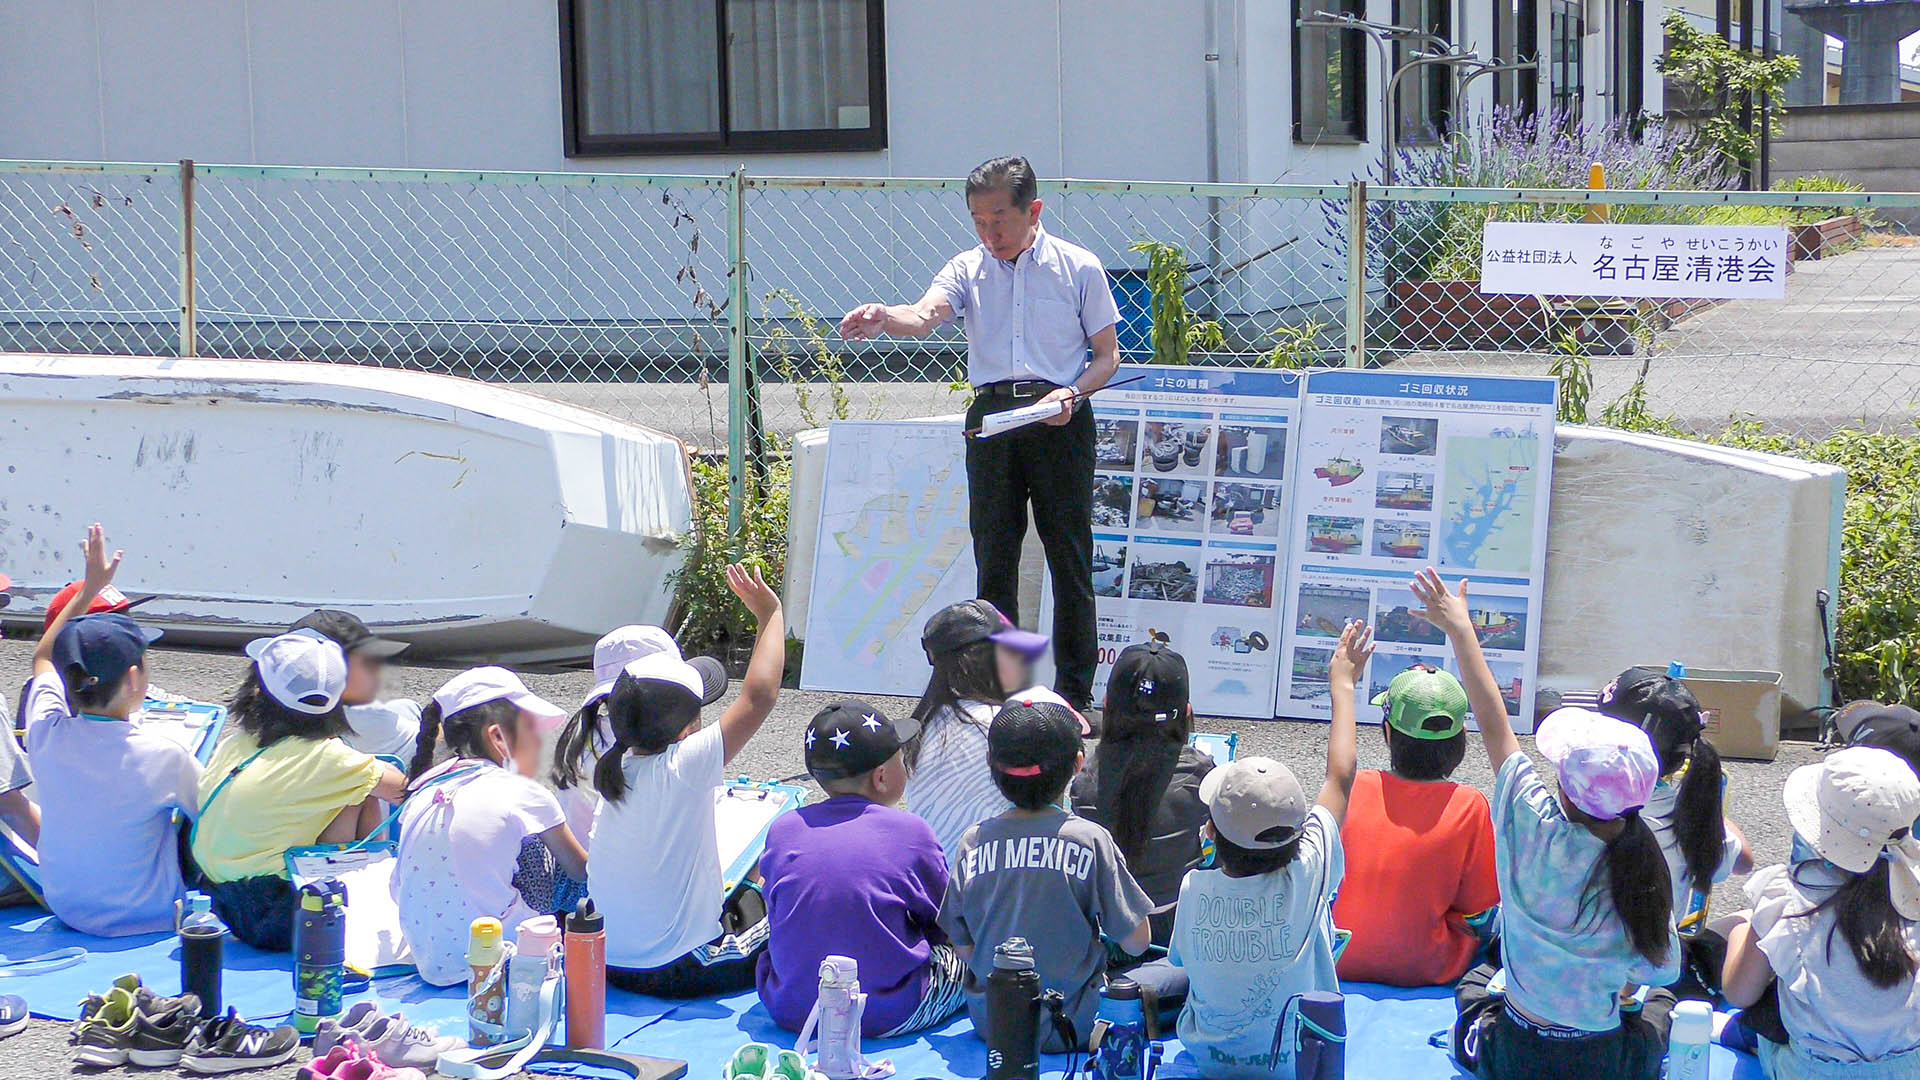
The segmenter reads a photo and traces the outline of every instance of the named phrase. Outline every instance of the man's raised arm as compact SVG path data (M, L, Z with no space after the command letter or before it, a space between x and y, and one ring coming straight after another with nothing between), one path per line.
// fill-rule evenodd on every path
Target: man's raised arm
M839 331L842 338L852 341L872 340L882 335L913 337L924 337L956 316L945 291L936 286L917 303L905 305L864 304L849 311L840 322Z

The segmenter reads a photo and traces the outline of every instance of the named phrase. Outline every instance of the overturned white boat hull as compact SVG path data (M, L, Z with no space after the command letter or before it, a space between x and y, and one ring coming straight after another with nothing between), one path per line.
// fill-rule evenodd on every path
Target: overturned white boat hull
M128 556L117 582L128 595L155 594L139 615L183 642L224 643L284 626L317 606L352 610L383 635L413 642L412 655L457 655L526 662L586 657L596 636L623 622L664 622L672 598L667 576L682 563L678 541L691 528L691 483L686 449L677 439L597 413L498 386L445 376L345 365L260 361L0 354L0 569L15 581L5 619L36 624L52 594L80 573L78 543L88 522L99 521Z

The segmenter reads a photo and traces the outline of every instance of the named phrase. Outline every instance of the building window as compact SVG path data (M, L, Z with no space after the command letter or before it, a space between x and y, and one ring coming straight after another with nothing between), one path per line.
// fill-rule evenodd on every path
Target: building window
M1454 69L1448 64L1430 64L1414 69L1401 77L1395 107L1397 124L1396 141L1403 143L1435 142L1450 129ZM1396 25L1416 28L1441 40L1437 42L1396 43L1393 52L1396 69L1415 59L1414 53L1428 53L1451 48L1454 39L1450 0L1394 0L1394 20Z
M1499 63L1535 62L1539 59L1538 26L1539 0L1494 0L1494 54ZM1538 109L1538 87L1541 73L1537 68L1493 75L1495 107L1511 111L1517 117L1533 116Z
M1364 0L1338 0L1337 4L1318 0L1294 0L1293 63L1293 134L1296 142L1359 142L1365 140L1365 36L1357 31L1298 27L1297 21L1323 10L1365 17Z
M1636 119L1644 110L1644 64L1645 60L1644 41L1645 32L1644 3L1640 0L1617 0L1615 25L1620 28L1620 39L1615 46L1614 95L1613 100L1614 114L1617 119Z
M1571 126L1577 125L1582 121L1585 90L1583 60L1584 16L1582 0L1552 0L1549 52L1550 76L1553 116L1556 121Z
M567 155L882 149L886 145L882 0L560 0L563 118Z

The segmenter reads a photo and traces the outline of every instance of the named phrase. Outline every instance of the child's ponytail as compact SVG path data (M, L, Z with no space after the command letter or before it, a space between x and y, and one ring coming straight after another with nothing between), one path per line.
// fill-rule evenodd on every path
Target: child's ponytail
M1583 912L1597 899L1602 876L1612 905L1625 927L1632 947L1650 963L1664 963L1672 946L1673 897L1671 879L1663 853L1650 827L1642 820L1638 810L1632 810L1618 819L1623 828L1606 842L1604 853L1590 873L1582 903Z
M586 705L571 715L557 735L555 742L550 778L556 789L570 789L584 780L584 766L591 753L593 743L599 727L602 698Z
M1684 858L1692 888L1702 893L1710 893L1722 858L1726 837L1723 803L1723 774L1717 750L1706 739L1696 735L1688 748L1686 771L1677 793L1673 822L1674 834Z
M407 777L410 781L420 776L431 766L439 738L442 719L442 709L438 702L430 701L422 711L414 754L408 767Z
M630 747L625 737L616 737L616 742L601 755L594 769L593 786L602 798L611 803L620 803L628 790L623 767L624 759Z

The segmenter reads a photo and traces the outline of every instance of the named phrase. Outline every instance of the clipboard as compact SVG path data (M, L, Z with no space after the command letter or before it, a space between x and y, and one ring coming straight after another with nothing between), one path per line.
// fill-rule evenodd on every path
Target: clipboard
M1237 753L1237 732L1221 734L1195 732L1190 735L1189 745L1211 756L1216 767L1222 767L1235 760Z
M716 834L723 873L723 895L730 895L755 868L765 848L767 835L774 821L781 815L798 809L806 801L807 789L797 785L775 781L755 782L743 777L720 784L714 789Z

